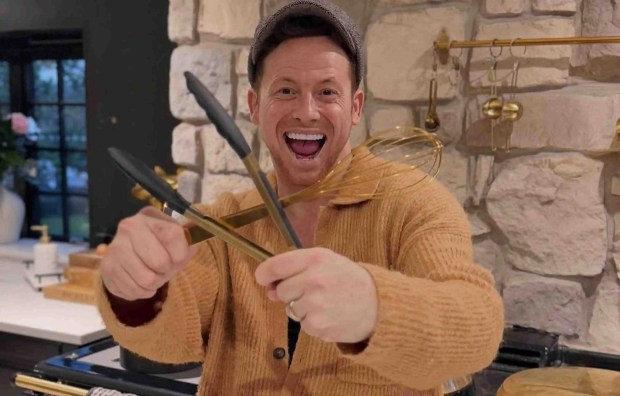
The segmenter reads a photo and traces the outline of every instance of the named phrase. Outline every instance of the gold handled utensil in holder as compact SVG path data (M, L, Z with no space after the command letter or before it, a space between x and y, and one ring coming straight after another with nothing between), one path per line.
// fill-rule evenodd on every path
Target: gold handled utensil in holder
M433 51L433 55L432 76L429 85L429 107L425 117L424 125L426 130L433 133L437 131L440 126L440 122L439 117L436 110L437 102L437 55L436 51Z
M493 53L492 46L489 51L493 60L488 76L491 85L490 92L490 97L483 103L482 110L483 117L490 119L491 137L491 150L495 152L497 148L495 140L495 135L494 133L496 124L502 115L503 103L502 97L498 95L497 88L497 70L498 58L501 56L502 50L497 54Z
M27 390L53 396L86 396L88 392L87 390L68 385L39 378L23 374L17 374L14 379L14 383L16 387Z

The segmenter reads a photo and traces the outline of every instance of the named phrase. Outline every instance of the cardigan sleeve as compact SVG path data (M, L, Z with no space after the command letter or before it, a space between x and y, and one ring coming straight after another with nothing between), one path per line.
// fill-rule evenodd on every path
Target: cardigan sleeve
M138 326L130 326L119 319L112 307L101 280L97 282L96 298L98 307L107 329L116 341L131 351L155 361L176 364L203 360L204 340L208 335L215 300L218 293L219 277L216 263L208 245L204 244L185 269L180 272L167 284L167 292L162 302L153 302L159 305L157 314L149 321Z
M121 320L128 314L115 311L100 277L96 283L96 302L107 329L118 343L135 353L156 361L175 364L202 361L212 319L214 308L223 274L222 267L228 258L225 244L214 238L208 241L202 242L197 252L186 267L167 283L165 293L157 293L161 296L161 301L153 301L155 308L149 310L155 312L143 323L130 325L131 321ZM203 211L211 216L231 210L232 199L224 199L213 207L200 207Z
M394 382L419 390L437 387L445 381L476 372L489 365L495 356L503 335L504 321L502 300L495 288L492 274L473 262L473 249L467 219L461 207L444 188L435 183L422 199L411 205L398 235L393 236L401 242L391 269L362 263L374 280L378 298L378 315L376 327L366 345L338 344L340 351L355 362L368 366Z

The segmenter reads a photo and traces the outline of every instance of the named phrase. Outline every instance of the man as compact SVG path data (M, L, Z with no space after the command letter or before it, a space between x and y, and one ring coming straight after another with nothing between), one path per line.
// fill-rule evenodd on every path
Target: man
M503 320L502 304L489 273L474 264L468 224L460 206L438 182L407 194L392 194L381 200L331 198L299 203L287 209L287 215L306 249L290 251L270 219L263 219L240 229L242 234L270 251L282 253L260 264L215 238L189 249L180 226L157 211L148 208L118 224L118 232L102 262L99 307L110 332L123 346L151 359L172 363L203 361L203 373L198 394L206 394L440 395L442 382L479 370L491 363L502 336ZM249 77L252 87L247 96L252 118L273 157L275 189L281 197L313 184L351 150L348 142L351 126L359 122L365 97L359 89L364 64L363 48L357 28L344 12L323 0L295 0L261 22L256 31L249 56ZM255 190L239 195L224 194L215 205L203 208L207 214L220 217L261 203ZM386 192L402 181L389 181L368 187ZM289 318L300 322L301 333L287 325Z

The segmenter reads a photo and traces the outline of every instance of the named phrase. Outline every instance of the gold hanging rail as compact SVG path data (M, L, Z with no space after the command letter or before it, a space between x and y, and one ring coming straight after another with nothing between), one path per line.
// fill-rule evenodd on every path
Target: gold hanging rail
M529 38L499 39L464 41L451 40L445 29L442 29L437 39L434 43L434 47L437 52L439 60L442 64L447 64L449 57L449 50L456 48L498 47L515 46L530 46L553 45L590 44L604 44L609 43L616 44L620 44L620 36L603 36L581 37L542 38Z

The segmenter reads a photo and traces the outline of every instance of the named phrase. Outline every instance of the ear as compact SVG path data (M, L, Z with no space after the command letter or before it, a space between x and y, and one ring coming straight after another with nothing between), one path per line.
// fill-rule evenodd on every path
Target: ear
M352 124L357 126L361 120L361 115L364 103L365 98L364 91L358 90L353 94L352 107Z
M254 125L258 125L259 119L259 100L258 93L251 87L248 92L247 98L250 114L250 119Z

